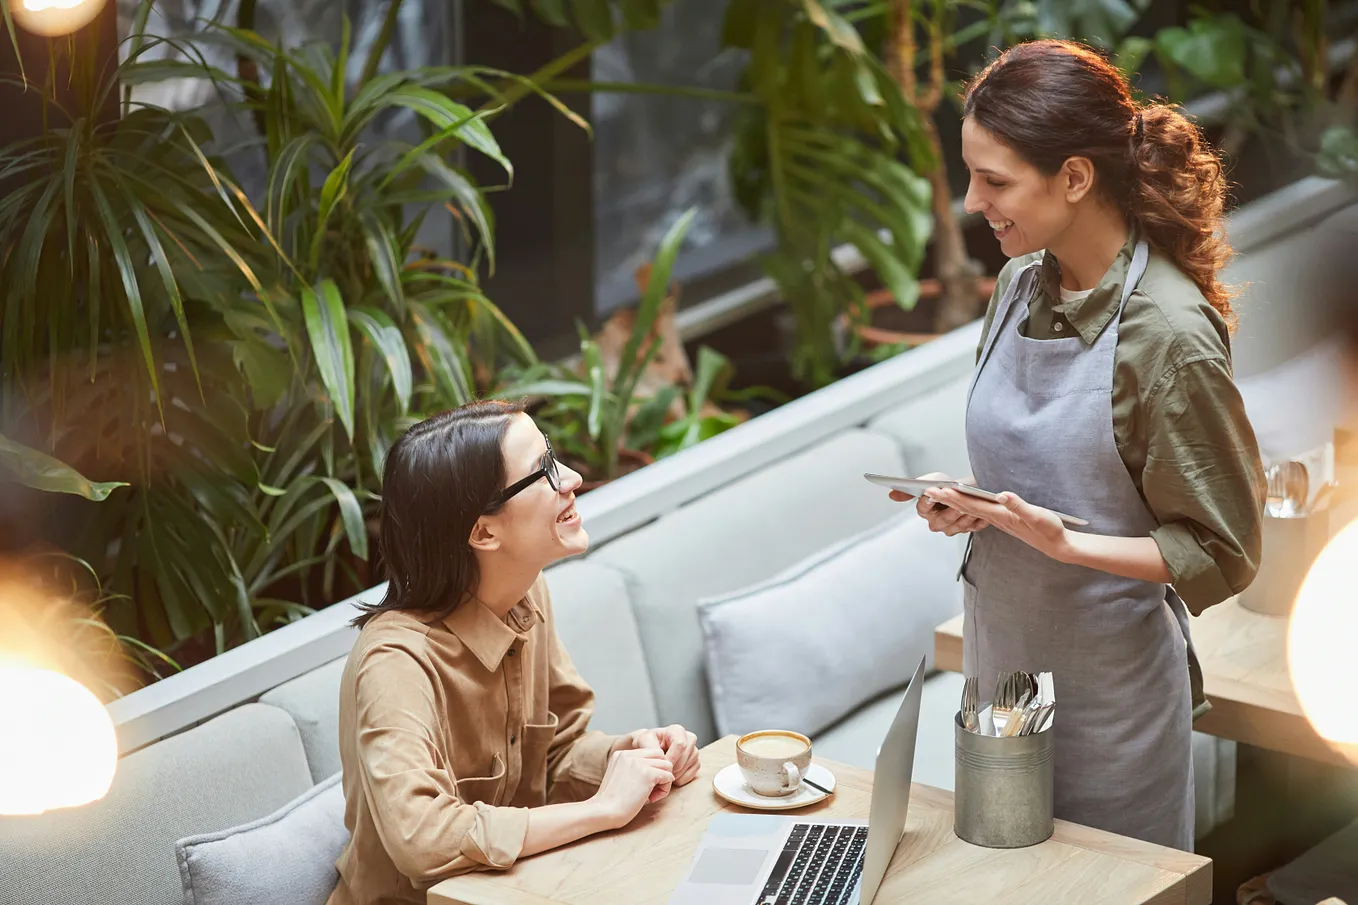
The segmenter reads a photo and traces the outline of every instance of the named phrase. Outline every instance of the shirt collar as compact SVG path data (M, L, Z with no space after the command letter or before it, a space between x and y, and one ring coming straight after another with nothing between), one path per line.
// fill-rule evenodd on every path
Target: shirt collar
M468 595L443 621L446 628L457 637L488 671L494 672L516 641L526 640L526 633L545 618L532 597L527 596L514 606L503 620L476 597Z
M1128 239L1102 279L1087 297L1066 302L1061 300L1059 263L1049 250L1044 254L1040 270L1041 285L1054 312L1062 314L1087 344L1092 344L1119 309L1124 283L1128 273L1132 256L1139 236L1134 228L1129 231Z

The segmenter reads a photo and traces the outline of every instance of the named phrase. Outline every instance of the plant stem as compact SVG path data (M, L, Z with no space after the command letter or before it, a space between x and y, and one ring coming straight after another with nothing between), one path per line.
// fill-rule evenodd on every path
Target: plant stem
M914 32L914 18L911 0L895 0L889 22L888 53L888 70L900 85L905 98L920 111L923 128L936 163L927 174L932 190L931 205L935 223L934 235L938 277L942 285L942 294L935 317L935 330L946 332L970 321L977 315L976 282L979 266L969 258L960 225L954 214L946 161L933 115L942 98L945 48L943 37L944 0L933 0L930 19L926 24L929 36L929 84L922 94L914 70L917 50Z

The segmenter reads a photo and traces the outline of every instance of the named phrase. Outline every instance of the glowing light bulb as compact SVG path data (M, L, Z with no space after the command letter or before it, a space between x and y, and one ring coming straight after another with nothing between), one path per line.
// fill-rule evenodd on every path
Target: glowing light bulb
M1358 688L1358 519L1334 536L1312 565L1302 585L1290 619L1287 646L1288 666L1299 704L1318 734L1351 760L1358 764L1358 724L1352 699Z
M104 5L105 0L22 0L11 5L11 11L18 24L27 31L43 37L56 37L72 33L93 21Z
M73 679L54 671L17 663L0 663L0 815L32 815L55 809L84 805L106 795L116 770L118 752L115 731L107 711L95 695Z

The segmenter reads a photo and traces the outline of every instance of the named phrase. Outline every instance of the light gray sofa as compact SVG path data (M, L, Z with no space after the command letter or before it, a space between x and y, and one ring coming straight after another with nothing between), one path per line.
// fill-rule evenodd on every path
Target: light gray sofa
M607 539L584 557L552 567L547 575L563 640L598 697L594 725L609 732L680 721L707 743L718 734L706 679L704 645L696 602L767 580L837 542L909 512L860 477L866 470L895 474L968 473L961 419L975 328L938 340L956 348L930 351L941 363L929 377L891 388L870 371L837 385L836 394L888 393L891 402L859 422L841 401L808 398L596 492L604 503L637 487L649 506L669 492L679 501L638 526L618 531L618 506L599 506L598 520ZM172 905L183 900L173 843L188 835L214 832L265 816L339 770L336 735L339 656L200 724L125 755L108 798L82 809L23 819L0 819L0 905L115 903L119 905ZM915 772L916 781L951 789L953 770L951 718L961 694L959 676L932 672L925 687ZM848 712L814 738L818 754L869 768L902 692L897 688ZM1200 834L1232 815L1234 794L1234 745L1204 736L1195 738ZM932 626L960 610L960 589L952 580L909 589L909 606L928 608L899 657L911 663L932 654ZM807 406L828 405L845 426L799 446L796 426L777 435L789 451L770 458L759 431L776 430L766 419L807 417ZM686 500L681 487L705 481L717 484ZM700 457L723 455L720 478ZM589 494L580 500L587 527L592 526ZM694 468L654 488L646 484Z

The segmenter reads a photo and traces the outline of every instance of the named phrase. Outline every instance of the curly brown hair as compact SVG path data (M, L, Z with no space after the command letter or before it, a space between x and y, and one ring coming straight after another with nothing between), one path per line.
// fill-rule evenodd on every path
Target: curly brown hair
M1094 49L1071 41L1041 40L1018 44L1005 51L970 82L966 91L963 112L1045 175L1055 175L1069 157L1085 157L1095 165L1096 184L1113 203L1126 210L1150 245L1170 258L1195 283L1207 301L1233 329L1232 291L1217 278L1232 253L1224 232L1224 213L1228 189L1221 160L1194 123L1172 106L1160 103L1138 104L1121 72Z

